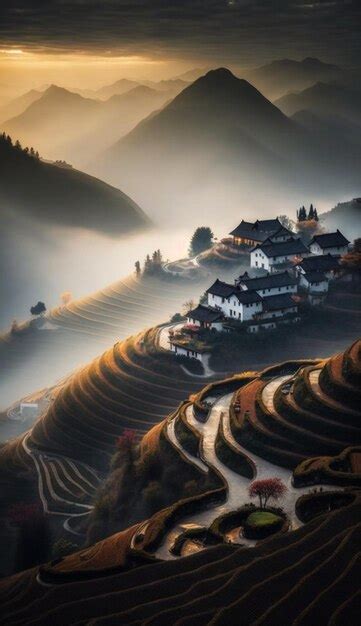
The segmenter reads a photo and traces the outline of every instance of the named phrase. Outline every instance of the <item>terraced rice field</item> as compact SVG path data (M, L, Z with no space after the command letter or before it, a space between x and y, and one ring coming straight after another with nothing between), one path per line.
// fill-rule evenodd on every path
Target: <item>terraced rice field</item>
M179 502L148 519L97 544L54 563L18 574L0 583L0 599L7 624L127 624L177 626L239 624L240 615L244 625L278 626L282 624L333 626L356 625L360 574L361 504L359 493L356 489L340 509L316 517L304 526L297 517L296 501L300 495L309 493L309 488L296 488L284 459L296 461L308 452L312 435L319 455L330 443L343 446L344 438L361 430L347 423L344 430L339 408L341 393L351 385L353 394L357 391L355 384L360 375L360 342L356 342L340 356L317 363L293 362L213 385L181 407L169 418L149 431L143 439L143 448L159 445L161 432L182 463L191 464L199 475L217 471L223 486ZM255 478L274 476L281 477L288 488L282 504L293 532L280 532L256 545L239 534L228 532L227 537L233 542L210 548L187 541L185 552L197 552L184 558L171 558L171 546L190 525L208 528L228 512L235 511L246 502L251 476L235 471L217 457L217 441L221 436L223 444L242 456L242 469L246 458ZM290 392L289 385L299 383L311 391L300 408L301 416L307 414L308 422L304 424L298 450L290 452L291 446L296 445L300 420L297 426L280 410L279 398L286 399ZM65 487L66 472L70 472L74 490L84 480L69 462L65 465L54 458L49 460L60 487ZM323 435L311 427L318 417L317 407L323 406L323 393L335 412ZM129 360L139 366L143 343L135 341ZM356 416L353 395L343 407L352 420ZM253 438L242 444L242 428L254 426ZM321 397L309 381L310 373L319 369L316 385L320 385ZM119 354L110 352L106 361L108 366L119 359ZM268 457L279 454L279 464ZM233 409L236 401L240 404L240 411ZM312 410L308 409L307 398L311 399ZM291 409L299 406L297 397ZM286 457L286 442L291 456ZM329 485L323 489L338 490ZM287 394L281 391L287 385Z
M207 279L191 281L171 278L137 277L132 275L113 284L93 294L49 311L44 319L52 325L52 329L38 330L34 321L23 325L17 333L10 333L0 336L0 384L1 400L4 409L15 401L37 388L50 386L76 368L94 358L110 345L141 330L166 321L175 313L180 311L184 302L198 298L207 285Z
M151 326L162 321L180 309L182 303L199 289L199 283L195 285L188 281L163 280L152 277L142 277L130 276L90 296L71 303L65 307L51 311L47 316L50 321L58 326L74 331L91 335L104 333L107 337L115 332L117 336L129 335L141 329L144 325Z
M45 511L51 514L70 515L92 509L92 497L99 482L108 470L110 460L116 449L117 438L127 429L134 431L139 439L153 426L157 424L176 408L183 398L198 391L204 384L204 378L195 378L182 369L172 355L159 346L160 329L155 328L116 344L84 368L77 371L60 385L50 404L33 426L28 433L9 443L0 451L0 465L10 473L28 468L37 478L39 495Z
M261 376L239 391L236 401L241 408L234 423L234 433L238 440L251 450L282 465L292 468L310 456L323 455L336 455L349 446L361 444L360 413L361 394L360 387L361 377L360 356L361 342L357 341L349 349L315 365L301 367L295 375L275 377L270 381Z
M277 535L251 549L228 544L207 549L182 559L146 564L124 571L121 567L123 546L129 544L129 532L121 533L88 550L87 558L81 562L72 557L72 581L60 574L53 576L57 566L39 572L37 567L0 582L0 599L6 624L70 624L74 623L164 625L225 624L238 624L240 614L244 625L266 624L278 626L283 623L308 626L312 624L340 626L357 624L357 605L360 562L359 548L361 535L360 520L361 502L357 499L347 507L317 518L295 532Z

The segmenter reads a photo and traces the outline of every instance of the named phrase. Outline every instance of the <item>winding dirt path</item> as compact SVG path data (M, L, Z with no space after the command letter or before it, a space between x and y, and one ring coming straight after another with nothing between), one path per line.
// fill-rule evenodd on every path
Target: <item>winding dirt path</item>
M229 409L233 394L227 394L215 401L207 421L203 424L195 418L192 405L187 409L186 416L189 423L197 430L201 437L201 443L200 458L193 456L184 450L176 437L174 429L174 419L168 423L168 434L173 442L187 457L193 463L204 471L204 467L211 467L217 469L223 477L227 485L227 496L224 503L183 518L170 530L155 554L160 559L172 559L177 558L170 551L175 539L188 528L196 526L209 527L216 518L223 514L237 509L250 501L248 490L252 480L238 474L222 463L217 456L215 447L219 423L223 419L223 429L226 440L241 453L249 457L253 462L256 468L256 479L262 479L272 477L280 478L287 487L287 492L281 504L290 521L290 526L293 531L302 525L295 512L295 505L298 498L304 494L310 493L312 487L298 488L293 485L291 470L275 465L252 453L237 442L231 433ZM275 391L291 376L282 376L269 383L265 396L266 405L270 408L274 407L273 399ZM235 533L229 533L229 539L234 542L250 546L254 545L255 541L248 540ZM338 487L322 485L324 490L330 489L334 490Z

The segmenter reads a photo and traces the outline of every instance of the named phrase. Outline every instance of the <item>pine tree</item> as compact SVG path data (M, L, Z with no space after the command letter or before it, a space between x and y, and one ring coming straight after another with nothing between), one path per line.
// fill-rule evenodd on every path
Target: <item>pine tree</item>
M314 218L314 210L313 205L311 202L308 215L307 219L309 220L313 220Z
M152 262L150 258L149 254L147 254L146 257L144 264L144 273L149 272L150 268L151 268Z
M318 212L317 214L317 210L318 209L314 208L314 219L315 221L319 221Z
M307 219L307 215L306 210L304 206L302 206L299 210L297 215L299 223L300 221L304 221Z
M140 276L141 272L141 268L139 260L135 262L135 271L137 276Z

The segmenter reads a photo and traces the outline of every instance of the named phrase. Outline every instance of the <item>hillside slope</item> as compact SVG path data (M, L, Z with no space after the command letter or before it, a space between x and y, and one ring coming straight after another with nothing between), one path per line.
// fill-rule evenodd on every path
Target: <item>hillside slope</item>
M224 545L211 548L180 560L155 563L133 559L133 569L124 570L124 543L129 540L129 533L123 532L83 552L83 567L77 569L74 557L68 557L69 565L74 565L73 576L60 576L55 567L42 568L40 576L46 581L46 587L37 580L38 567L2 581L0 590L6 624L68 624L77 622L97 625L104 624L174 625L179 626L238 624L240 614L244 626L260 624L306 626L317 623L321 626L356 626L358 614L358 581L360 574L360 560L358 556L360 504L358 500L345 508L317 518L295 533L275 537L253 549Z
M45 163L14 146L5 137L0 137L0 189L1 213L6 221L6 212L17 212L29 218L39 219L47 223L72 226L98 230L114 236L142 229L150 225L150 221L137 204L130 198L119 190L95 178L74 169Z
M338 203L334 208L329 211L322 213L320 216L321 221L326 230L330 231L341 230L351 242L356 238L361 237L361 198L355 198L347 202Z

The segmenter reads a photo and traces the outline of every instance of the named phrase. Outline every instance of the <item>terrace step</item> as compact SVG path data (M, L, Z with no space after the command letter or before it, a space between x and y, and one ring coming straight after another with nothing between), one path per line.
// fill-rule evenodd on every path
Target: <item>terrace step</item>
M329 397L337 402L343 403L346 407L350 407L352 409L357 409L361 402L361 389L345 379L343 373L344 353L339 354L330 358L320 373L319 380L319 384L322 389Z
M298 404L294 395L292 392L284 394L279 390L275 399L277 412L290 422L307 429L311 433L322 435L331 432L335 436L337 440L352 441L356 444L361 442L361 434L360 430L354 426L334 420L328 418L323 415L304 409Z

